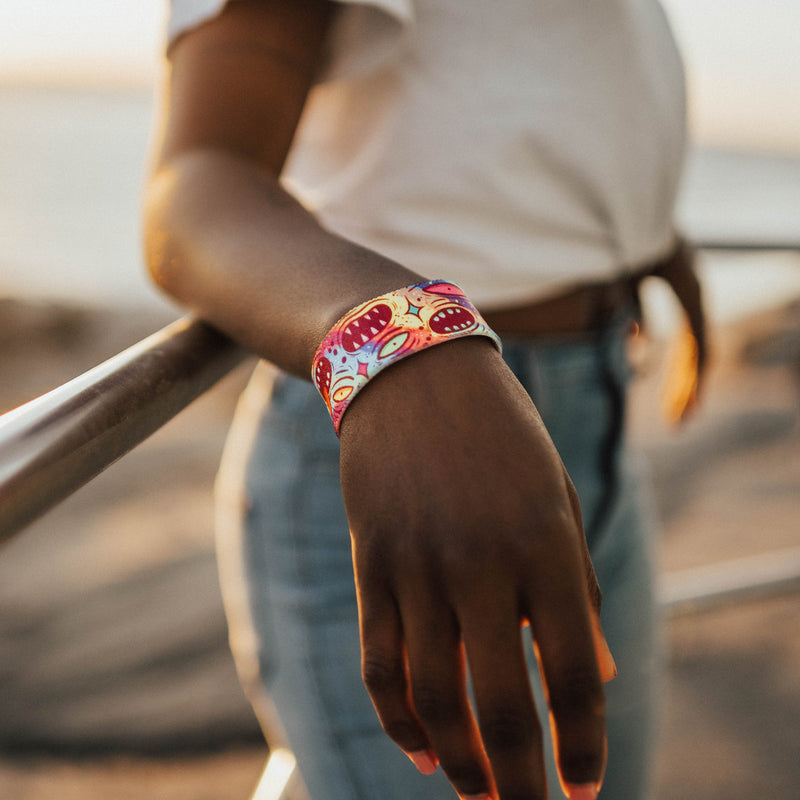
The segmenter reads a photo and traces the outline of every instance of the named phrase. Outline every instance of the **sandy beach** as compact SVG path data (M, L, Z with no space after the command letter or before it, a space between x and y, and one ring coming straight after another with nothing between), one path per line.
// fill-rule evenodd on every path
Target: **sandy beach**
M254 787L267 753L254 719L240 691L228 649L214 562L211 489L227 426L252 362L240 368L151 439L2 549L0 560L0 799L157 797L161 800L244 800ZM659 542L665 582L679 570L800 546L800 395L800 306L788 304L714 331L714 361L701 413L680 432L671 431L657 417L663 346L657 342L645 355L634 390L630 424L632 438L649 459L662 529ZM761 796L794 797L800 782L800 641L797 631L800 596L789 594L672 617L668 624L669 655L657 800L748 800ZM0 412L67 380L172 320L166 312L105 312L0 300Z

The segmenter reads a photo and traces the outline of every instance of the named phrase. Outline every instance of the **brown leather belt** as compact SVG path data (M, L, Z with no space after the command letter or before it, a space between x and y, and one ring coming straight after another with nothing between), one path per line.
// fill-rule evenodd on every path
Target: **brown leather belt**
M636 308L635 291L628 280L586 285L553 298L535 302L524 307L482 312L487 324L501 336L510 335L533 337L585 334L600 330L613 316L617 311L627 306Z
M601 330L620 310L627 308L638 314L640 310L638 288L643 278L656 273L673 260L684 246L681 240L675 249L665 258L644 267L636 269L613 281L583 285L553 298L537 301L523 307L481 312L487 323L500 335L536 337L588 334Z

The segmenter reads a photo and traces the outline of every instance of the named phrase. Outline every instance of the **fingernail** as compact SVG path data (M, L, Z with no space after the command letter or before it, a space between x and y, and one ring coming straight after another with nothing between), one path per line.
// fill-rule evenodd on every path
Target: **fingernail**
M435 772L438 763L433 755L430 751L420 750L421 751L407 752L406 754L420 772L425 775L429 775Z
M597 784L591 783L586 784L566 784L567 793L569 800L595 800L598 796L598 788Z

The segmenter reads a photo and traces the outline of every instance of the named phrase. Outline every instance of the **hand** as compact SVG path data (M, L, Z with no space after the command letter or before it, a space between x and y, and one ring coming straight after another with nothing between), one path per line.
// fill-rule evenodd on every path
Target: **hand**
M432 347L393 366L367 385L344 416L341 429L341 475L352 539L361 631L363 677L385 731L425 773L439 762L461 797L538 798L547 797L540 730L527 673L520 626L529 622L546 685L562 783L572 798L595 797L605 764L604 700L601 679L612 678L616 670L599 626L599 591L583 535L579 504L571 483L530 398L486 339L472 337ZM466 668L473 681L477 723L466 694Z
M686 240L680 239L674 255L653 273L667 282L681 305L686 316L686 322L672 350L664 394L664 413L668 421L678 424L685 422L696 409L702 389L708 358L705 317L703 308L701 288L695 272L695 250Z
M678 425L685 423L698 408L705 368L705 358L701 358L701 353L698 341L689 325L685 325L671 345L669 354L662 400L663 415L668 422Z

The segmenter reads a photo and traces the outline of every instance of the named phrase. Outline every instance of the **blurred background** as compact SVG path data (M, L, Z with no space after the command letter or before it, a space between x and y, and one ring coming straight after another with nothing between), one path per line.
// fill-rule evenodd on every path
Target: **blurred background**
M212 482L230 416L252 363L238 370L132 454L0 550L0 798L247 798L267 755L229 657L213 554ZM677 313L657 284L645 289L651 321L647 347L638 353L631 422L632 436L649 460L662 527L659 541L665 602L700 590L739 571L771 570L798 560L800 493L800 7L798 0L664 0L687 63L693 143L678 213L683 227L699 241L744 245L785 245L783 250L708 250L700 266L712 323L713 366L701 413L678 432L661 421L658 398ZM147 284L139 249L138 206L159 70L164 10L161 0L110 3L104 0L37 1L0 7L0 412L11 408L82 372L181 314ZM668 613L669 679L665 692L657 800L746 800L763 796L796 797L800 778L800 594L788 592L710 606L674 604Z

